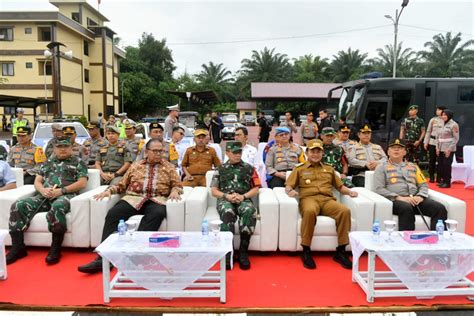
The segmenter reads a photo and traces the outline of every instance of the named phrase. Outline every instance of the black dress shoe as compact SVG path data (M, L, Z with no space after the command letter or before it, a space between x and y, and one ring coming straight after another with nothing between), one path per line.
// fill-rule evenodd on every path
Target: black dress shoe
M343 267L347 269L352 269L352 263L351 261L345 252L346 251L337 251L333 258L333 260L337 262Z
M435 180L432 178L430 178L429 182L431 183L435 183Z
M100 257L98 258L97 258L93 261L89 263L78 267L78 271L84 273L92 274L100 272L102 272L102 258Z
M314 269L316 268L316 264L312 257L311 252L309 251L303 251L301 256L303 263L304 267L308 269Z
M439 188L450 188L451 186L451 184L449 183L441 183L439 186Z
M232 270L231 259L232 253L230 252L226 254L226 270Z

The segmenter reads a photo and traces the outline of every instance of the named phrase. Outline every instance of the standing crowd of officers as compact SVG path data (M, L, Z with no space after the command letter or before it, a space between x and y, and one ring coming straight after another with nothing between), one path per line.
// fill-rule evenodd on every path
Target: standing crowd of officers
M35 213L46 212L49 228L53 235L51 249L46 258L47 264L59 263L61 246L66 230L65 216L70 210L69 200L86 186L88 167L100 170L101 184L108 184L106 191L94 197L100 199L120 192L124 196L107 214L103 230L102 241L114 232L120 219L126 219L136 214L144 214L138 230L157 231L166 215L166 199L180 199L183 186L206 186L206 171L215 170L211 183L212 195L217 198L217 210L223 222L221 230L234 232L237 222L241 241L238 253L238 261L242 269L250 269L248 247L256 225L257 211L252 199L265 181L270 188L283 187L290 197L300 197L302 262L305 268L314 269L316 264L311 254L311 244L318 214L329 216L337 222L338 246L333 259L346 269L353 266L345 251L351 224L350 210L338 202L331 192L333 188L346 195L356 197L358 193L349 189L354 186L364 186L366 170L375 170L376 192L393 201L393 213L399 216L399 230L413 230L417 209L431 218L430 229L434 230L436 222L447 218L447 212L443 205L428 198L426 181L416 163L417 153L422 144L438 157L438 179L441 187L448 187L450 180L450 166L459 136L459 128L453 120L453 112L438 106L437 116L431 120L426 131L422 120L416 116L417 106L410 106L409 116L403 123L399 138L390 142L387 155L380 145L371 143L372 130L366 124L358 130L359 141L350 140L350 127L342 124L337 131L322 120L319 128L313 121L312 113L308 113L308 121L301 126L304 149L291 140L295 128L291 124L276 128L275 139L267 143L263 158L267 174L266 180L258 175L255 168L261 157L257 157L257 149L248 144L248 130L244 127L236 128L235 141L226 143L224 158L218 156L215 149L209 145L210 137L207 127L197 128L194 133L195 146L185 147L181 142L185 131L178 125L179 107L168 107L170 113L163 127L158 123L150 123L149 129L150 140L146 143L136 136L136 123L125 118L119 127L114 122L105 126L105 139L101 135L99 122L86 125L91 137L82 145L75 142L75 130L73 126L52 125L53 136L45 151L31 143L31 131L28 126L17 127L16 134L19 144L12 147L7 162L25 169L25 183L34 183L38 194L33 197L17 201L12 207L9 225L13 245L7 257L7 264L27 256L23 235ZM93 261L78 268L79 272L94 273L102 270L101 256L97 256ZM430 159L430 181L434 181L434 165ZM232 260L228 254L227 265Z

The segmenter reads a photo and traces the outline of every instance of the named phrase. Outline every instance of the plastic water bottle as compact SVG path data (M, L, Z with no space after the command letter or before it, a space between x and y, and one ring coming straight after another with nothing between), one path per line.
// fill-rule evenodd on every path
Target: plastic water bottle
M209 224L207 219L204 219L202 222L201 230L202 234L203 238L202 236L203 241L207 242L209 238Z
M437 222L436 227L436 231L439 239L440 238L443 236L444 232L444 225L442 220L440 218Z
M122 219L120 219L118 226L118 238L121 240L125 240L126 235L127 227L124 220Z
M373 238L374 240L378 240L380 236L380 224L379 220L375 220L372 227L372 232Z

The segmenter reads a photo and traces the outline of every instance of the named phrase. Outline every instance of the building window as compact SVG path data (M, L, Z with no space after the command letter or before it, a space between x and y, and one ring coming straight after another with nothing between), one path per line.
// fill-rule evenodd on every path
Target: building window
M97 22L96 22L93 20L89 18L87 18L87 26L90 30L95 31L95 26L98 26Z
M38 66L39 75L41 76L45 75L44 71L46 70L46 75L52 75L52 70L51 61L44 61L39 61ZM45 62L46 62L46 68L44 68L45 66Z
M26 62L26 68L28 69L32 69L33 67L33 63L31 62Z
M0 27L0 41L13 41L13 27Z
M84 81L88 83L89 83L89 71L88 69L84 69Z
M50 42L52 38L51 33L51 27L38 27L38 41L45 41Z
M80 16L79 12L74 12L71 14L72 20L73 20L79 23L81 23L80 20Z
M25 34L32 34L32 28L30 27L26 28L25 29Z
M4 114L8 115L12 115L16 114L16 108L14 107L4 107Z
M2 63L2 76L14 76L14 63L12 62L8 62L6 63Z
M464 86L466 87L459 87L458 90L458 102L461 103L472 103L473 100L474 102L474 87L468 87Z
M84 41L84 55L89 56L89 45L88 41Z

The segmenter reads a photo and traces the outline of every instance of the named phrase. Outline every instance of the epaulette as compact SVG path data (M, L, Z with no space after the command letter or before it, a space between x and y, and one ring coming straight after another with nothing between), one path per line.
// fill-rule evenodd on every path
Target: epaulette
M297 164L296 163L295 168L298 167L303 166L305 163L306 162L302 162Z

